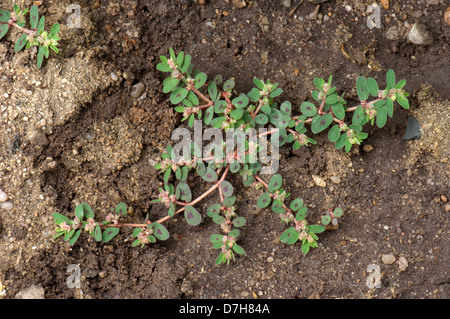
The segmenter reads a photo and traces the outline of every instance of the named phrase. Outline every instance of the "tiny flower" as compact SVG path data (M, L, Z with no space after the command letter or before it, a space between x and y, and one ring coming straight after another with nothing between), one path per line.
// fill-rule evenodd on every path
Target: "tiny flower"
M60 229L66 231L70 231L72 229L71 226L64 222L65 223L62 223L59 225Z
M94 219L90 218L87 220L87 224L85 226L85 231L94 231L95 226L95 222Z

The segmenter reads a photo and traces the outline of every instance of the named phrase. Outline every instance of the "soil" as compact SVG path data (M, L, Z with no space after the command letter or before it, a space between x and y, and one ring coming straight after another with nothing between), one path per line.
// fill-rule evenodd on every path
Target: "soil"
M73 0L42 1L39 8L49 26L58 21L61 25L60 54L52 54L41 70L35 67L35 51L14 52L13 47L18 31L10 32L0 43L0 189L6 192L13 206L11 210L0 208L0 298L15 299L33 284L47 299L64 298L95 299L124 298L202 299L385 298L446 299L449 295L449 169L450 27L443 18L449 4L444 0L392 0L389 9L381 8L381 27L369 29L367 8L375 1L351 0L332 0L321 3L316 16L309 18L317 6L307 0L289 17L297 1L265 1L117 0L77 1L81 9L80 28L68 27L74 11L66 10ZM345 212L338 229L321 234L319 247L302 256L300 245L285 245L278 240L285 227L273 212L255 209L258 193L243 186L239 176L231 175L229 179L238 194L237 209L248 220L239 243L247 253L229 265L215 266L217 251L211 247L209 236L221 230L208 217L198 226L190 228L182 218L173 218L164 224L172 235L167 241L132 249L131 230L124 230L109 243L97 243L84 233L73 247L60 238L52 239L55 228L52 215L55 211L72 217L76 204L86 202L102 217L121 200L130 207L129 222L142 222L147 214L152 221L168 214L160 204L150 204L164 178L152 166L170 140L171 131L182 123L162 90L163 74L155 69L161 55L168 55L169 46L192 55L194 66L212 78L218 74L236 79L236 92L249 92L253 85L252 77L269 78L283 89L281 99L291 101L297 113L301 102L310 98L314 78L333 75L334 83L352 105L356 103L355 80L360 75L371 76L384 84L387 69L394 69L398 79L406 78L411 108L406 110L396 106L394 115L382 130L367 124L368 140L348 154L327 142L326 133L314 137L319 144L292 152L289 147L282 147L279 173L283 175L286 189L295 197L302 197L309 209L308 221L317 223L328 204L342 207ZM416 21L425 24L434 39L431 45L412 44L406 39L409 30ZM415 140L403 141L407 117L414 115L422 125L422 138ZM69 288L70 264L80 266L80 288ZM195 188L194 195L200 195L209 185L192 176L189 181ZM197 207L202 213L215 200L212 194ZM145 86L144 94L134 97L133 86L141 81ZM326 181L326 187L316 186L311 175L318 175ZM379 287L368 283L377 276L381 278ZM12 1L2 0L1 7L10 9Z

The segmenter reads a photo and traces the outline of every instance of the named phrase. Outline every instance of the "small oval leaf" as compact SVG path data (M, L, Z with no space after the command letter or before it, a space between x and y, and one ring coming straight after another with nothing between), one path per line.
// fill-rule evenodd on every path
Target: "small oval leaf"
M102 240L103 242L107 242L109 241L119 233L119 228L113 227L108 227L108 228L104 230L102 236Z
M189 205L188 204L185 208L184 215L186 220L188 224L192 226L196 226L200 224L202 220L202 218L199 212L193 207Z

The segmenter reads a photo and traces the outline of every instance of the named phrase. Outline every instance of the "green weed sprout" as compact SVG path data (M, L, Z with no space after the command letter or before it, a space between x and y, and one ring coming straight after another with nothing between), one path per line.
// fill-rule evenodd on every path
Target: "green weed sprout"
M57 53L59 52L58 46L59 36L57 35L60 29L60 25L57 23L53 24L49 32L44 30L45 24L45 17L41 16L39 19L38 7L34 4L29 11L30 15L29 21L31 29L24 28L26 19L25 17L28 12L28 9L20 9L16 3L12 11L4 10L0 10L0 39L6 35L10 27L15 27L24 33L16 40L13 51L18 52L24 48L28 49L34 46L38 46L37 63L38 68L41 68L44 57L48 59L49 55L50 49Z
M163 92L170 95L170 101L191 129L197 121L226 133L240 128L250 135L260 129L256 137L270 136L270 143L277 147L290 144L293 151L318 143L310 136L328 130L328 139L338 148L349 152L354 145L360 145L369 134L363 132L363 126L368 123L382 127L386 124L388 117L392 117L395 101L404 108L409 109L408 94L403 90L406 80L396 83L394 71L390 69L386 75L387 86L382 90L374 78L359 77L355 82L359 101L356 106L348 107L343 95L338 95L336 87L332 86L332 75L326 80L319 78L313 79L317 90L312 91L312 101L302 102L296 113L289 100L278 104L275 100L283 93L276 83L253 78L255 86L246 94L234 92L234 79L225 80L219 75L208 82L206 74L194 69L190 56L180 51L177 55L171 47L168 56L161 56L157 69L168 74L163 83ZM267 182L262 177L262 162L254 155L268 147L249 139L235 149L229 150L224 143L220 144L211 153L203 154L196 143L192 142L187 144L188 155L179 158L171 145L167 145L165 152L161 154L161 161L154 166L163 176L163 187L159 187L159 195L151 203L161 203L167 210L167 215L153 223L147 220L144 224L126 224L119 222L105 226L110 228L128 226L134 227L133 235L136 239L132 246L140 246L169 238L169 233L161 223L183 212L186 223L195 227L202 222L203 216L194 206L213 192L218 191L218 200L207 209L206 215L220 227L221 233L210 234L210 240L213 248L219 250L216 260L217 265L235 260L236 255L245 255L245 251L238 243L241 229L246 223L245 217L239 215L233 185L226 179L231 173L241 177L244 186L253 187L261 192L256 202L259 209L270 208L288 228L280 235L280 242L287 244L300 243L302 253L306 255L313 248L317 247L318 235L326 230L328 224L335 224L344 211L339 206L321 219L322 225L310 224L307 220L308 210L301 198L293 198L283 187L283 177L279 174L273 174ZM193 173L212 185L197 198L193 198L187 179Z

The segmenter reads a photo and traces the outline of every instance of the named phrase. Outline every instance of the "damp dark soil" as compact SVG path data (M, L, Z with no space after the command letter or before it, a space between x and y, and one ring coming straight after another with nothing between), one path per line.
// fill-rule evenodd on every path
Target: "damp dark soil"
M443 18L449 3L437 0L392 0L388 10L380 5L380 25L371 29L367 26L369 0L330 0L317 5L307 0L290 16L297 1L267 1L115 0L79 1L79 17L68 0L42 1L39 8L49 23L61 23L61 50L37 70L32 50L14 54L13 42L18 33L12 33L0 41L0 189L7 193L13 209L0 208L0 298L15 298L34 284L47 299L64 298L97 299L116 298L213 299L232 298L257 299L328 298L412 298L447 299L449 291L449 161L450 27ZM317 224L328 204L342 207L345 212L338 229L321 234L319 247L303 256L299 245L285 245L278 238L286 227L272 211L256 209L258 193L243 186L240 176L229 175L237 195L237 209L247 220L239 242L247 253L229 265L215 266L217 251L211 247L209 236L221 230L208 217L197 227L188 226L182 217L176 217L164 223L171 235L167 241L132 249L131 230L126 229L108 243L97 243L84 233L73 247L60 238L52 239L55 228L52 215L55 211L72 217L76 204L86 202L102 217L119 202L128 203L130 221L156 220L168 214L163 206L149 203L157 195L164 178L153 167L166 145L171 142L171 131L182 124L162 88L163 74L155 69L161 55L167 55L170 47L191 54L194 66L212 78L217 75L236 80L235 92L250 92L254 77L269 78L284 90L280 100L290 100L298 114L300 102L310 99L314 78L333 76L334 84L353 106L356 102L355 81L359 75L370 76L384 84L387 69L394 69L398 79L407 79L406 90L411 94L409 111L396 106L393 117L382 130L367 124L368 139L349 153L335 149L323 134L314 137L319 143L293 152L288 146L281 149L279 173L283 176L286 189L295 197L302 197L308 208L308 220ZM433 38L432 44L422 45L408 42L407 35L413 23L423 23ZM403 141L407 117L413 115L422 125L422 137L417 140ZM194 176L188 180L197 196L208 188L205 182ZM72 264L80 269L80 287L75 288L68 283ZM213 194L197 206L204 213L217 194ZM326 187L316 185L311 175L321 176ZM136 95L133 86L141 82L146 89ZM72 20L78 17L80 24L74 26Z

